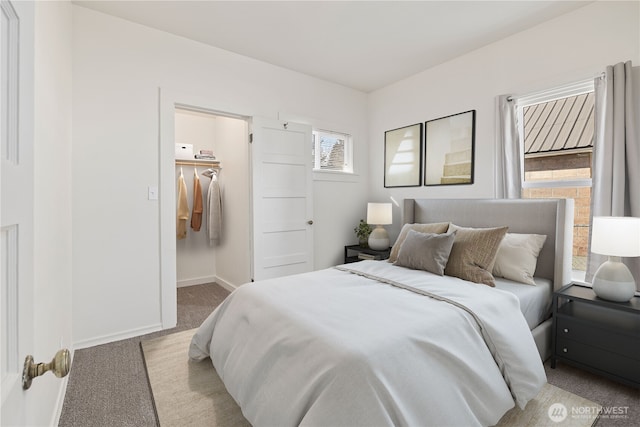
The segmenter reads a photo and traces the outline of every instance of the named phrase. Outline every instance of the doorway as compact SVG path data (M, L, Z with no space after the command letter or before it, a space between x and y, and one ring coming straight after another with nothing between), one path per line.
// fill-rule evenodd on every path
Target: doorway
M189 218L186 222L186 237L176 241L176 278L178 287L215 282L229 290L250 280L250 244L249 227L250 222L249 179L250 173L248 147L248 121L242 118L226 116L203 110L176 106L174 115L176 164L174 169L176 185L181 172L186 184ZM222 202L219 238L212 239L208 229L210 208L208 188L217 183ZM196 179L200 182L203 205L202 222L199 230L191 224L195 192L194 183ZM218 215L214 215L211 222L216 222ZM207 159L210 154L215 159Z
M271 273L269 277L311 271L313 267L312 185L311 127L279 120L259 119L254 116L224 113L233 109L217 108L205 97L196 95L184 96L160 89L159 94L159 202L160 230L160 316L162 329L173 328L177 322L177 304L176 289L178 281L176 259L176 186L177 182L175 156L176 132L176 111L180 110L212 116L216 122L216 157L220 159L222 170L220 176L223 195L223 235L211 261L215 266L215 281L224 287L231 289L250 281L256 276L256 265L265 260L262 267L280 269L278 274ZM282 199L278 206L264 206L264 197ZM298 204L304 209L287 209L287 203L294 199L305 200ZM292 236L297 236L294 244L286 242ZM281 234L279 240L273 241L275 234Z
M249 142L248 127L249 116L225 113L223 109L217 108L205 97L197 95L179 95L168 90L159 89L159 162L158 191L160 226L159 235L160 251L159 255L160 279L160 317L162 329L173 328L177 323L177 288L178 284L177 261L177 182L179 170L176 165L176 113L191 113L191 117L199 117L212 120L215 124L212 131L214 142L215 155L222 167L219 177L222 194L222 237L212 248L214 252L208 260L206 253L198 262L210 265L201 268L209 268L204 275L181 276L184 285L213 280L222 286L231 289L250 280L251 243L250 236ZM204 201L206 203L206 191L210 182L208 178L200 175ZM183 166L184 175L194 177L194 166ZM206 231L206 220L203 216L203 227ZM202 239L208 244L203 231Z

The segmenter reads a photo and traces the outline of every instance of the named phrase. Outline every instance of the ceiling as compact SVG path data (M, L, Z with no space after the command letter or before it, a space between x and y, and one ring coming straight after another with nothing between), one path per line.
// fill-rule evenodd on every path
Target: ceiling
M371 92L424 70L583 6L589 1L381 1L165 1L78 1L73 3L282 67L366 92Z

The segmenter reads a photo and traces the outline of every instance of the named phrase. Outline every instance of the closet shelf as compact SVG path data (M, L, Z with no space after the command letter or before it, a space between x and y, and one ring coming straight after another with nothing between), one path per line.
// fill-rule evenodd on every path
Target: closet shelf
M221 163L219 160L199 159L189 160L191 159L176 159L175 162L176 165L181 165L202 166L206 166L221 169Z

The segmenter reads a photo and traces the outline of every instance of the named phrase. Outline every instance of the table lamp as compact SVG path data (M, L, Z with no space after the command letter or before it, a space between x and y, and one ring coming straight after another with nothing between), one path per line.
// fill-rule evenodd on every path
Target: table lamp
M378 250L385 250L389 248L389 237L387 231L381 226L385 225L392 224L392 203L368 203L367 212L367 223L376 226L370 234L368 240L368 244L371 249Z
M592 280L593 289L597 296L606 300L618 302L625 302L630 300L636 292L636 284L632 274L626 265L621 262L621 257L640 257L640 218L632 217L593 217L592 227L591 252L609 256L608 260L599 267Z

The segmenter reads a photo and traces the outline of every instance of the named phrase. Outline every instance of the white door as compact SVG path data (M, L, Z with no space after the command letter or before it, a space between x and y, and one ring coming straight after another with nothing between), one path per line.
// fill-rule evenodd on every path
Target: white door
M251 158L252 172L253 280L259 280L306 272L313 270L313 232L311 127L307 125L257 118L252 119Z
M25 356L33 350L33 208L34 180L33 159L33 83L28 64L33 51L33 3L1 0L0 33L1 58L0 67L0 97L1 101L0 136L1 153L0 170L0 228L1 234L0 257L1 298L0 325L2 336L0 360L1 368L1 425L24 425L28 422L27 399L30 394L22 389L22 372ZM29 409L34 413L39 410L35 404Z

